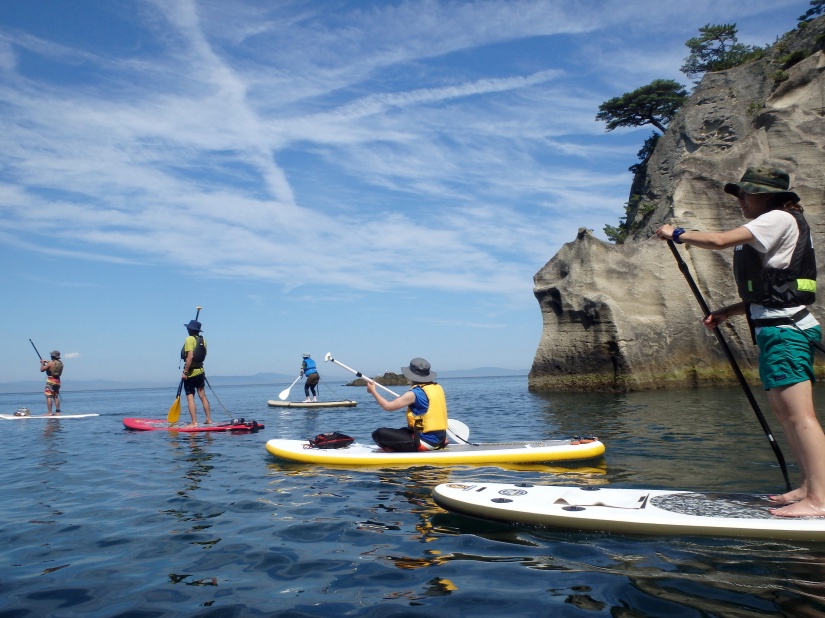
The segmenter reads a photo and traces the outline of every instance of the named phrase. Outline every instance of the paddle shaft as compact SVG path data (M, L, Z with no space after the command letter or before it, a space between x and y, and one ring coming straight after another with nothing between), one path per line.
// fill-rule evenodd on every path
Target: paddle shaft
M752 408L773 450L782 472L788 490L792 489L788 474L787 466L783 455L758 404L755 399L751 390L718 326L715 326L713 331L730 365ZM667 240L668 245L676 260L678 265L702 310L706 319L711 312L691 274L687 265L684 261L672 240Z
M300 373L299 375L288 388L284 389L279 395L280 400L285 400L289 395L289 393L292 387L300 380L301 376Z
M400 397L401 396L388 388L374 380L370 378L365 376L360 372L349 367L329 356L330 357L324 360L329 360L336 364L353 373L358 377L363 378L370 382L374 382L376 386L393 395L396 397Z
M31 344L38 356L41 361L43 360L43 359L32 340L30 338L29 340Z

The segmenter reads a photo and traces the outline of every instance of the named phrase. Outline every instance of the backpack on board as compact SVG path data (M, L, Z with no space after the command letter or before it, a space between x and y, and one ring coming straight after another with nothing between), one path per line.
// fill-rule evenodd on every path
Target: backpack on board
M354 442L354 438L339 432L326 432L318 435L309 441L309 448L330 449L345 448Z

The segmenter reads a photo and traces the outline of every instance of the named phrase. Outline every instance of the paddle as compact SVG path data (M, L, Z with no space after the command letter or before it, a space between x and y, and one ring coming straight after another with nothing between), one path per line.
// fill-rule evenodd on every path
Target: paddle
M167 417L167 421L170 423L176 423L179 419L181 408L180 398L182 389L184 384L184 381L182 377L179 385L176 398L174 402L170 408Z
M466 424L460 421L453 419L448 419L448 425L447 432L448 436L458 442L469 444L468 440L470 431ZM376 386L393 395L397 398L399 394L370 378L364 375L360 372L338 361L332 357L331 353L328 352L325 356L324 360L328 362L330 361L353 373L357 376L375 384Z
M715 326L713 330L746 396L750 403L779 463L788 491L792 488L783 454L773 436L769 426L756 401L739 367L718 326ZM700 291L692 277L687 266L672 240L667 240L668 245L676 260L678 265L701 308L706 319L711 312Z
M292 387L300 380L301 376L299 375L291 385L287 388L280 392L278 396L280 400L285 400L289 395L289 393Z
M167 417L167 421L170 423L176 423L179 419L181 408L180 399L181 393L184 383L184 379L182 378L179 385L176 398L169 410ZM196 315L195 320L197 321L200 311L203 308L197 305L196 310Z

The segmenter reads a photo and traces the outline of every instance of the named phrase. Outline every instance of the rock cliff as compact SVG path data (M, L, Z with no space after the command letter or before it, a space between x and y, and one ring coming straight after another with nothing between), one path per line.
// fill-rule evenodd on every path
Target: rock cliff
M700 325L703 314L667 245L652 234L664 221L689 229L719 231L744 223L735 199L722 192L724 183L738 181L747 166L766 163L788 171L812 229L821 274L825 257L825 52L825 16L806 25L789 33L767 51L762 59L725 71L706 74L660 139L642 175L633 180L635 210L628 213L629 238L622 246L601 242L584 228L534 276L534 291L543 316L543 330L528 381L530 390L630 390L735 383L735 378L715 336ZM731 273L732 251L713 252L680 245L678 250L711 309L737 301ZM757 353L744 318L732 318L721 330L743 373L750 378L755 377ZM820 289L820 303L810 308L822 322L825 293Z

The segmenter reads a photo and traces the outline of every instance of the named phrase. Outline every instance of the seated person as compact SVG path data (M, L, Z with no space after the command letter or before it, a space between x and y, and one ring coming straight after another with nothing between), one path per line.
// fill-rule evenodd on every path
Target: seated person
M406 408L407 426L399 429L387 428L378 428L371 434L374 442L387 451L404 452L435 450L445 448L447 441L446 431L448 419L445 395L441 386L435 382L436 373L431 371L430 363L422 358L413 358L409 366L401 369L402 374L413 383L411 389L393 401L388 401L378 393L376 383L367 379L367 390L384 410L391 411Z

